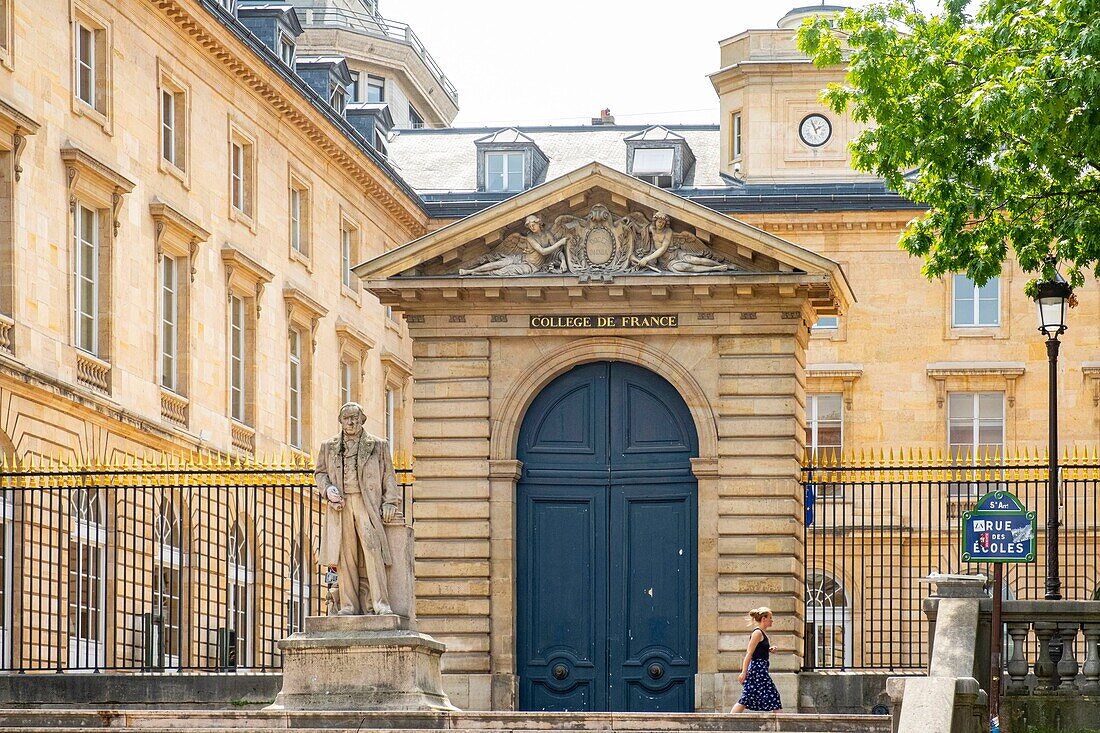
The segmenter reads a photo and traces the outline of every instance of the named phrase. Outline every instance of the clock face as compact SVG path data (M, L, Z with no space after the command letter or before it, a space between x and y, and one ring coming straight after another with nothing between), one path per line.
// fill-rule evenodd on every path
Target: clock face
M799 126L799 136L804 143L812 147L819 147L825 144L831 138L831 124L827 118L819 114L811 114L804 117Z

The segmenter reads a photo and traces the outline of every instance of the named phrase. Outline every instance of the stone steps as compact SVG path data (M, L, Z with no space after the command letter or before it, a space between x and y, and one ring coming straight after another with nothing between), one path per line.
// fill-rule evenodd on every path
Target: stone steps
M19 730L28 733L70 733L93 730L171 731L175 733L225 733L242 730L260 733L310 728L342 733L381 731L388 733L423 733L442 729L450 733L577 733L581 731L621 731L625 733L666 733L670 731L717 733L748 731L771 731L789 733L890 733L889 716L806 714L657 714L635 713L380 712L228 710L196 710L40 709L0 709L0 731Z

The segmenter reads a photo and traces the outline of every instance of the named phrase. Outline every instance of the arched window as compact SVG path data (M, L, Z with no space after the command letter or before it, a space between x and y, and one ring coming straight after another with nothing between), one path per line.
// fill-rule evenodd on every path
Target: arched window
M227 639L218 641L230 654L224 655L222 667L250 667L253 663L253 611L254 561L251 544L244 520L239 518L233 525L227 538L227 592L228 630Z
M78 487L70 492L70 528L68 554L68 625L69 629L68 650L69 669L98 669L105 665L105 618L106 586L105 578L107 533L106 512L99 488Z
M186 516L186 506L180 507L172 493L166 492L158 497L154 527L154 611L147 621L146 632L147 666L156 668L180 666L181 649L185 646L184 615L181 592L185 562L185 527L182 517Z
M846 668L852 666L852 654L850 601L844 587L832 576L822 571L814 571L806 578L806 609L805 613L806 637L812 658L806 662L814 668Z

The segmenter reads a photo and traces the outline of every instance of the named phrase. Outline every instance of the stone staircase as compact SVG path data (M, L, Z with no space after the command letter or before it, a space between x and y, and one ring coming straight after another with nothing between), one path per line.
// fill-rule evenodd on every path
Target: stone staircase
M16 730L32 733L71 733L95 730L170 731L174 733L222 733L244 730L254 733L271 733L293 729L327 730L337 733L427 733L434 730L454 733L577 733L581 731L620 731L624 733L661 733L669 731L698 731L704 733L751 731L773 731L793 733L890 733L889 716L808 714L767 714L745 713L738 715L702 713L690 714L605 713L417 712L289 712L258 710L146 710L95 708L62 709L40 708L36 709L0 709L0 732Z

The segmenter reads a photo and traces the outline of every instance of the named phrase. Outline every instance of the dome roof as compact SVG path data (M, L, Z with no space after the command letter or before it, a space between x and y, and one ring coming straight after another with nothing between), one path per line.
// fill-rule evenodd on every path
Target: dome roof
M806 18L818 15L831 15L841 13L849 8L849 6L823 3L815 5L798 6L787 12L777 23L777 27L781 29L797 29Z

